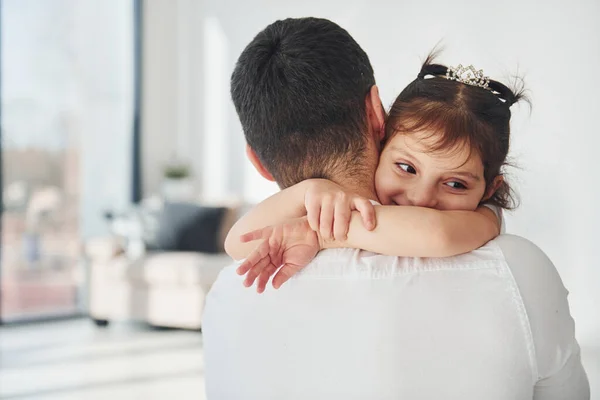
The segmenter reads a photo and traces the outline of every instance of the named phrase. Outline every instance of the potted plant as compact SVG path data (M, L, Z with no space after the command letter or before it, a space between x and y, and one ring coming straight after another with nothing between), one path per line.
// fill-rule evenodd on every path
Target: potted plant
M176 180L186 179L190 175L189 171L189 167L185 164L169 164L164 169L164 175L165 179Z
M179 161L175 161L166 165L163 170L162 194L166 201L185 201L192 200L194 193L194 188L189 165Z

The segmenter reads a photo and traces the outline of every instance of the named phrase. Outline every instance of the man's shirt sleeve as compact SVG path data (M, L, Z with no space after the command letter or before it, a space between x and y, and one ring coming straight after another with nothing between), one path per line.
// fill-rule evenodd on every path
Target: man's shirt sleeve
M535 354L535 358L532 372L534 381L534 400L590 400L589 383L581 362L580 348L575 337L574 321L571 316L567 298L568 293L555 267L545 254L534 244L522 238L511 235L502 235L495 240L502 250L506 260L518 286L528 318Z

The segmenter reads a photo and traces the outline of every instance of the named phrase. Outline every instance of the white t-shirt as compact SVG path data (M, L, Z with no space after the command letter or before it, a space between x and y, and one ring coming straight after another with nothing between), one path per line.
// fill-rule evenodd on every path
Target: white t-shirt
M498 219L500 226L500 233L502 234L506 233L504 217L503 218L503 213L502 209L496 206L487 204L483 204L483 206L488 208L493 211Z
M589 400L589 385L581 363L565 289L555 268L540 249L527 240L512 235L502 235L479 249L467 254L443 259L389 257L353 249L335 249L323 251L304 269L278 290L269 287L262 296L242 285L243 278L234 273L237 264L223 270L208 295L203 324L208 400L328 399L526 400Z
M483 204L483 206L488 208L493 211L498 219L500 226L500 233L503 234L506 232L505 227L505 223L502 209L496 206L487 204Z

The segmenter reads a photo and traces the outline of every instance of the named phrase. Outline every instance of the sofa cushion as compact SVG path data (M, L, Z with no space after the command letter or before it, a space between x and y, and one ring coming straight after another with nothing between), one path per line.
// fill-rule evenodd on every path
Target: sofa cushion
M171 251L191 251L207 253L217 253L220 249L219 241L220 239L219 235L222 222L227 210L225 207L205 207L190 203L166 203L159 218L159 227L156 236L156 250Z
M130 260L125 257L114 259L105 275L108 280L125 280L133 284L139 284L179 286L196 285L206 286L207 290L216 279L222 268L232 263L231 258L225 254L207 254L192 252L151 252L136 260Z

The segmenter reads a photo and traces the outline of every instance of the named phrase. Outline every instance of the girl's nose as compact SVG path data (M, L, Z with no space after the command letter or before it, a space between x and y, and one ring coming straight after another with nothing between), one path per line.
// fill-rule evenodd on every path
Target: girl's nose
M434 190L431 188L426 188L416 187L409 192L411 193L405 193L406 197L408 201L409 205L422 207L435 208L437 204L437 197Z

